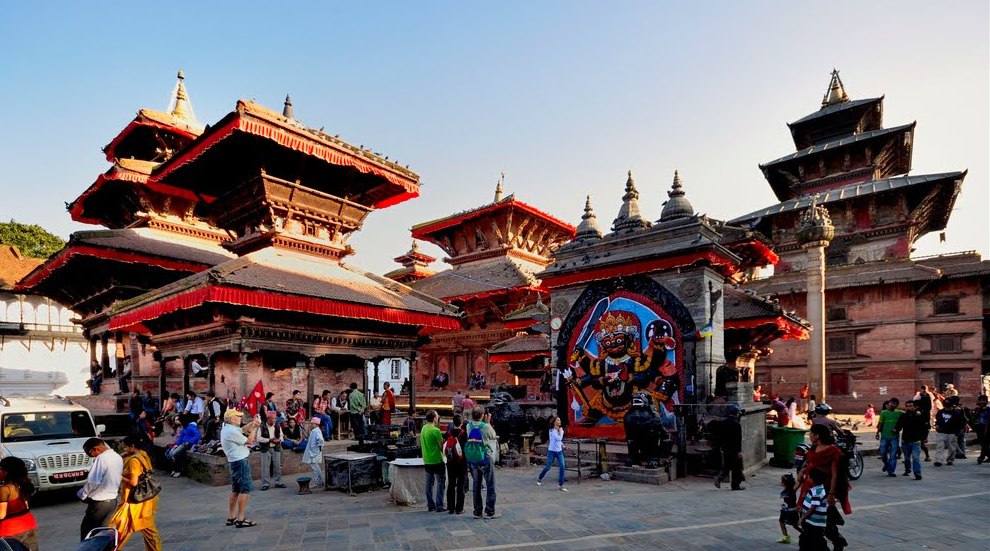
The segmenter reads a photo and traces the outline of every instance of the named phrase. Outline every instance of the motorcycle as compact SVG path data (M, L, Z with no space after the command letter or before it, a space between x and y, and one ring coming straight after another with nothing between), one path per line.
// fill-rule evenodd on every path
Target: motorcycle
M864 460L858 447L858 441L856 435L846 429L842 429L841 433L834 430L832 431L836 441L836 445L842 452L847 465L847 475L850 480L857 480L862 476L865 466ZM800 472L804 465L805 455L812 445L806 443L802 443L796 447L794 462L796 471Z

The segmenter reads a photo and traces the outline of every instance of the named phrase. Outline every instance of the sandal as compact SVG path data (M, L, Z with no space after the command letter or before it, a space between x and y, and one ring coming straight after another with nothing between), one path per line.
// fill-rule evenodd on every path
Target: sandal
M226 519L226 526L233 526L237 522L235 518L230 518Z
M247 520L239 520L234 523L237 528L252 527L256 526L257 524L256 522Z

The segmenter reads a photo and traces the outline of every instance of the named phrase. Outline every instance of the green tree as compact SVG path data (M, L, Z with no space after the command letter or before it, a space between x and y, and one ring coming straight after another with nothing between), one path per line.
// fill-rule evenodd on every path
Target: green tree
M25 256L37 258L49 258L64 247L66 241L35 224L23 224L12 220L8 223L0 223L0 244L15 245Z

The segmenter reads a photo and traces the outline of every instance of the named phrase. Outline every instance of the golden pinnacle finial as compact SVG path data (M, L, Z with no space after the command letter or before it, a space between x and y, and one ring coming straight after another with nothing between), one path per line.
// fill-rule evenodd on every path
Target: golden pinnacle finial
M849 97L839 76L839 71L833 68L830 81L829 86L822 101L822 108L835 104L849 101Z
M178 81L176 85L173 99L174 105L171 114L176 117L191 122L195 122L189 102L189 98L184 85L184 72L180 69L177 74Z
M497 202L501 201L503 197L503 184L505 176L504 172L502 172L500 178L497 182L494 201Z

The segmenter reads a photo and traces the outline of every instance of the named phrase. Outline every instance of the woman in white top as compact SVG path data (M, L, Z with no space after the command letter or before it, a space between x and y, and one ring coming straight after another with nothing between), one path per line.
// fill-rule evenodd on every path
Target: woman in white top
M565 481L564 469L565 469L563 448L564 450L563 439L564 434L560 417L551 417L549 433L549 443L546 463L538 478L537 485L542 485L542 480L552 467L554 461L558 462L559 472L558 480L560 491L568 492L564 485Z
M323 466L323 457L322 448L325 441L320 426L321 418L314 417L310 420L311 428L306 449L301 460L302 463L310 465L313 473L313 482L309 487L313 489L318 489L324 486L324 480L322 472Z

